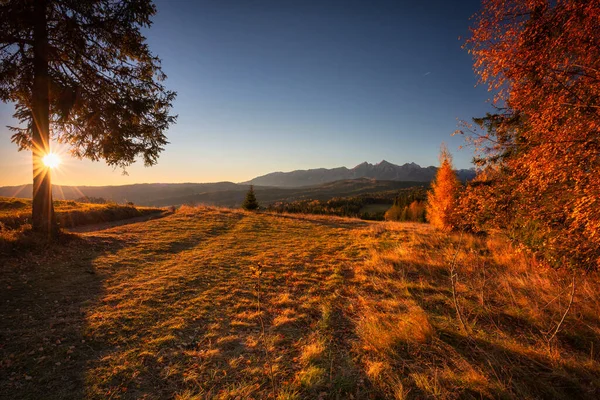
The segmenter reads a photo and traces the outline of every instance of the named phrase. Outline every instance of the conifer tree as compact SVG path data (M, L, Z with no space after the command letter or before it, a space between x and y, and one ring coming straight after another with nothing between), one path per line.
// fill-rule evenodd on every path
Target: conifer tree
M251 185L246 195L246 197L242 205L242 208L249 211L253 211L258 209L259 205L256 198L254 190L253 185Z
M169 112L176 93L166 90L161 83L166 77L161 69L160 60L150 52L141 30L149 27L156 9L151 0L2 0L0 7L0 101L13 103L16 110L14 116L21 125L13 128L12 141L22 150L32 151L33 177L32 225L34 230L54 236L57 232L52 205L52 193L50 170L43 165L42 159L50 150L50 141L55 140L69 146L73 156L95 160L103 159L109 165L123 168L133 163L139 155L147 166L153 165L167 142L164 132L176 119Z
M446 146L442 144L439 157L440 161L440 166L432 185L431 191L428 193L426 213L428 221L435 227L448 232L456 227L456 216L457 200L460 184L452 165L452 157Z

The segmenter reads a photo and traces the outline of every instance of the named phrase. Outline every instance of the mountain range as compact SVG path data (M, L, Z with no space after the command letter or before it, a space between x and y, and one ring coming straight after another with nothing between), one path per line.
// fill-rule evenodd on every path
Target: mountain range
M306 199L325 200L335 197L392 191L417 186L425 188L435 175L437 167L423 168L413 162L400 166L384 161L377 164L362 163L351 169L344 167L329 169L324 168L270 173L242 183L223 182L211 183L160 183L113 186L69 186L53 185L53 195L56 200L75 200L82 197L99 197L120 203L133 202L138 205L155 206L164 206L196 203L232 207L236 207L241 204L250 185L254 185L259 201L264 205L279 201L290 201ZM32 184L26 185L0 187L0 196L32 198ZM458 177L464 181L471 179L475 176L475 170L457 170Z
M290 187L296 187L316 185L341 180L364 178L379 180L398 181L428 182L434 179L438 167L431 166L427 167L422 167L415 163L406 163L402 165L396 165L384 160L379 163L375 164L364 162L350 169L343 167L328 169L323 168L303 170L298 170L290 172L275 172L260 176L243 183L261 186ZM461 169L456 171L458 176L461 181L466 181L475 178L475 169Z

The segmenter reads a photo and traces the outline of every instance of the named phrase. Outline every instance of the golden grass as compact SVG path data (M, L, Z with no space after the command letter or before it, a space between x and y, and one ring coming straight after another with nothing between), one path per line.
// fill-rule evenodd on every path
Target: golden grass
M501 239L441 234L424 225L416 229L414 225L387 223L371 234L379 238L371 253L371 258L357 269L358 284L356 288L359 309L356 328L360 338L354 350L362 355L364 368L376 387L391 397L399 384L391 379L381 379L386 366L401 366L401 384L411 397L453 398L457 397L560 398L593 398L598 396L600 386L600 365L593 349L600 345L600 296L597 275L579 278L575 312L570 314L557 342L548 343L548 334L556 325L568 302L569 276L541 267ZM457 294L459 307L471 333L468 337L461 328L452 299L449 271L450 264L455 254L458 275Z
M556 342L549 346L543 334L554 326L567 302L568 276L532 266L530 261L499 239L441 235L424 224L380 223L319 216L261 214L217 208L185 207L165 218L81 235L45 251L0 258L0 359L0 397L33 399L46 398L306 399L319 398L598 398L600 385L600 316L600 285L595 277L579 280L575 306ZM470 338L460 329L453 303L447 267L456 253L458 272L458 303L469 328ZM258 305L258 281L254 266L263 265L260 277L260 309Z

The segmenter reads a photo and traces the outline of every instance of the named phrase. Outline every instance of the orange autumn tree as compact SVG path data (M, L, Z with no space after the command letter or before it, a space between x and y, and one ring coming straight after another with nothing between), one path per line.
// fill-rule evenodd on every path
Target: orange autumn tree
M442 145L440 152L440 165L435 178L431 186L431 190L428 194L427 199L426 215L429 222L436 228L446 231L450 231L456 227L456 218L457 198L460 187L460 183L452 166L452 157L446 146Z
M483 83L496 93L495 101L500 114L479 122L484 132L473 131L471 137L479 150L480 165L493 167L499 178L489 184L503 190L485 189L485 193L496 193L489 198L496 202L510 204L512 233L516 239L544 257L552 266L592 269L600 267L600 0L559 0L553 1L531 0L484 0L481 12L477 14L471 36L465 44L474 59L474 66ZM486 201L475 196L481 205Z

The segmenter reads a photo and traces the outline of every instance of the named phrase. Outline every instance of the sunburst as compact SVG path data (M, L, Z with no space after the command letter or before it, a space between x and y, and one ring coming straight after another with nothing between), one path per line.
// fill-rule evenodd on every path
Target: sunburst
M45 166L51 169L53 169L59 166L61 162L61 159L59 155L55 153L51 152L44 156L42 160Z

